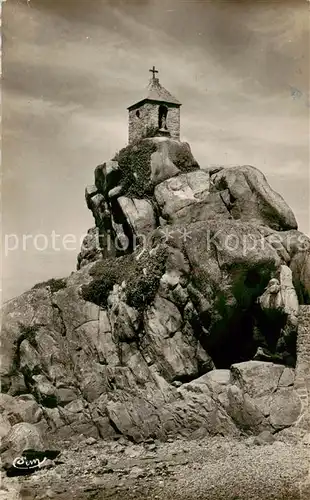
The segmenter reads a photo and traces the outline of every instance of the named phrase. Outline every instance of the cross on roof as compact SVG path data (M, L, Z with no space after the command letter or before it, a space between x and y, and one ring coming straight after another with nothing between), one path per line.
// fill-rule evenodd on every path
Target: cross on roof
M156 72L157 73L159 73L158 69L157 71L154 65L153 68L149 70L149 71L153 73L153 79L155 79Z

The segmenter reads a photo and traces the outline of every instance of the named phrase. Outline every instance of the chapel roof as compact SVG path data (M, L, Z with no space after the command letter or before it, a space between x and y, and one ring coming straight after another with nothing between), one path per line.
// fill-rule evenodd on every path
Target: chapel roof
M145 101L165 102L169 104L174 104L180 106L182 105L179 100L175 98L172 94L161 85L158 78L152 77L146 91L144 97L128 108L129 110L135 107Z

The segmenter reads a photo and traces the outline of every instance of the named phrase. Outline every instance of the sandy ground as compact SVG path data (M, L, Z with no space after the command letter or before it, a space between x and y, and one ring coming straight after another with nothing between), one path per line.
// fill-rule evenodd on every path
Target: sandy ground
M309 456L310 444L306 435L296 437L285 433L277 436L277 440L271 444L256 444L255 438L244 438L240 441L220 437L206 438L196 441L177 440L172 442L160 443L153 441L139 445L133 444L123 439L107 442L81 438L74 443L58 443L65 449L59 457L58 464L48 463L51 468L41 470L30 476L19 478L3 478L0 491L0 500L43 500L47 499L68 500L112 499L119 500L268 500L310 500Z

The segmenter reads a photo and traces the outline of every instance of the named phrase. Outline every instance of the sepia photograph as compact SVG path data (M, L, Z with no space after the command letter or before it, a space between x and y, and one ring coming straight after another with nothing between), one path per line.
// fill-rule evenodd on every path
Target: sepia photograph
M1 0L1 223L0 500L310 500L310 0Z

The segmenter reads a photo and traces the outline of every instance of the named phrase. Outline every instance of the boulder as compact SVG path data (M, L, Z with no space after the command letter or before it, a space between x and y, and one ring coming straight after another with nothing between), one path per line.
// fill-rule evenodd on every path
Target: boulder
M86 203L88 208L91 209L91 201L92 197L98 194L98 190L96 186L94 185L90 185L85 188L85 197Z
M141 237L150 233L154 229L156 228L156 222L152 205L149 201L141 199L132 199L122 196L117 199L117 201L125 219L133 234Z
M106 216L106 205L104 196L100 193L96 194L90 198L89 203L89 207L93 214L96 224L97 227L102 227L100 226L104 225L104 221Z
M112 160L98 166L95 170L95 184L99 192L105 197L110 190L118 185L121 178L121 173L117 161Z
M18 353L19 353L19 368L22 373L37 373L42 371L43 369L42 363L39 355L37 351L33 345L27 340L23 340L20 345Z
M157 185L154 192L156 200L160 208L162 216L173 223L178 217L178 212L190 205L205 201L209 194L209 176L203 170L198 170L187 174L182 174L176 177L170 178Z
M263 224L276 230L297 229L297 223L292 211L280 195L273 190L269 185L264 175L257 168L247 165L222 169L211 176L211 182L215 189L220 190L225 189L229 190L231 200L230 209L233 218L245 221L255 221L259 224Z
M45 375L39 374L41 375L33 375L32 380L33 378L34 384L34 390L37 398L44 406L53 407L57 405L56 388L47 378Z
M188 205L174 213L170 214L169 220L170 222L184 225L200 221L205 221L217 219L232 219L231 215L227 207L223 201L223 197L225 199L226 191L211 193L202 201L197 201Z
M13 426L7 436L3 439L1 447L1 457L4 462L11 461L15 458L22 455L22 452L27 449L44 450L46 446L46 443L44 443L43 437L37 427L32 424L23 422L24 423L18 423Z
M156 185L161 182L165 180L175 176L179 174L180 170L176 167L169 157L166 150L165 151L162 147L162 151L157 151L152 153L151 160L151 180L154 185Z
M121 185L119 185L109 190L107 196L109 200L114 200L112 199L120 197L124 191L124 187Z
M8 412L1 411L0 416L0 437L1 441L10 431L12 427L12 418L6 413ZM16 419L13 424L18 423L18 422Z
M301 410L301 401L293 387L289 387L287 388L280 388L272 399L270 406L270 422L274 429L279 430L288 427L293 426L299 418Z
M187 390L190 394L194 393L197 397L201 398L202 396L212 398L213 403L221 406L222 408L232 420L238 429L240 429L244 432L252 432L257 433L264 429L270 428L270 424L261 410L254 400L245 392L241 388L234 384L229 370L217 370L215 369L189 383L182 386L182 391Z
M170 396L170 401L166 402L161 401L154 405L145 399L137 398L132 399L125 402L117 401L108 403L107 407L109 416L115 426L121 433L137 442L144 440L150 437L156 437L162 440L166 440L168 436L181 436L190 438L201 437L205 435L215 435L220 433L225 435L238 436L238 431L234 423L221 406L214 401L211 397L205 394L197 395L185 390L182 386L179 390L180 397Z
M10 386L8 389L8 394L12 396L17 396L22 394L26 394L28 393L28 389L25 383L25 380L23 374L17 372L10 377Z
M258 433L259 432L270 427L264 415L253 399L236 385L230 385L226 387L226 389L219 397L220 401L227 413L233 420L236 424L238 428L246 432Z
M178 141L163 137L156 137L151 139L152 143L156 145L156 150L151 157L151 182L155 186L165 180L175 176L183 172L188 172L199 169L199 165L194 158L191 152L190 146L186 143L182 143Z
M59 387L56 391L56 397L57 405L61 407L67 405L72 402L76 401L79 395L79 391L75 388L71 387Z
M6 394L0 394L0 408L2 413L6 414L9 421L14 419L18 422L25 422L33 424L37 423L41 420L43 416L43 412L41 408L36 401L33 395L29 394L22 395L15 398Z
M245 392L255 399L275 392L278 387L279 381L284 371L285 367L282 365L277 365L269 362L253 361L244 362L232 365L231 369L232 377L236 384Z

